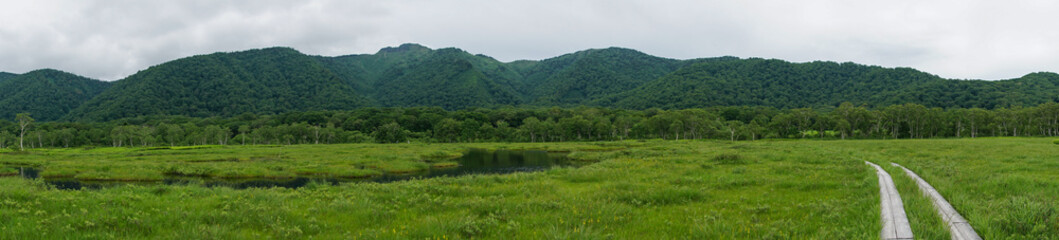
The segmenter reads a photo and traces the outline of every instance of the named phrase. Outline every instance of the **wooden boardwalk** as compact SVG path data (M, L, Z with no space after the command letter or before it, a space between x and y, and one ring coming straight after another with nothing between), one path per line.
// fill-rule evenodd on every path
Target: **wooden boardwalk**
M883 225L881 235L882 240L914 239L910 226L906 213L903 207L903 203L890 175L878 165L865 161L866 164L870 165L876 169L879 181L881 205L881 216Z
M956 240L978 240L982 239L973 229L969 224L944 198L928 183L910 170L896 163L890 163L893 165L899 167L904 170L906 174L914 179L923 194L930 197L936 209L948 226L951 234L951 239Z

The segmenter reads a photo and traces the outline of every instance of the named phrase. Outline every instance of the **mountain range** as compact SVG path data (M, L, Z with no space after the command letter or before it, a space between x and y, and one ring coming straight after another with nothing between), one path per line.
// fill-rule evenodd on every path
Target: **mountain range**
M0 119L14 120L16 114L24 112L31 113L31 117L42 120L54 120L63 117L73 109L78 107L83 103L97 96L111 85L111 83L87 78L52 69L41 69L17 75L5 73L0 73Z
M232 116L244 113L271 114L294 111L341 110L365 107L394 107L435 106L447 109L506 106L595 106L636 109L656 108L671 109L739 105L784 108L829 108L844 102L873 107L912 103L933 107L990 108L1035 105L1059 100L1059 74L1045 72L1033 73L1014 79L992 81L947 79L909 68L888 68L850 63L818 62L798 63L772 59L725 57L678 60L652 56L635 50L622 48L590 49L546 59L502 62L490 57L453 48L431 49L415 43L381 49L377 53L331 57L307 55L290 48L280 47L192 56L156 65L114 82L99 81L56 70L44 69L21 74L0 73L0 119L12 119L16 113L27 112L41 121L102 121L146 115Z

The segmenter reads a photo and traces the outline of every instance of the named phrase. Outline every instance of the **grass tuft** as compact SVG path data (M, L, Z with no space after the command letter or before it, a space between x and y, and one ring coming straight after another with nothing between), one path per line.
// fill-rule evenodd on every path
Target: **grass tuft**
M712 158L713 161L719 164L736 165L740 165L749 163L741 155L730 153L722 153Z

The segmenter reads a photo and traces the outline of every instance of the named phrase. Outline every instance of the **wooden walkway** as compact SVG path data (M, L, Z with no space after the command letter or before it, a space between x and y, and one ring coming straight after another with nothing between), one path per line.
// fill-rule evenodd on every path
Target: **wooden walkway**
M870 165L876 169L878 177L880 189L881 209L881 215L883 226L881 236L882 240L898 240L913 239L913 235L910 226L906 213L903 207L903 203L890 175L878 165L865 161L866 164Z
M914 179L923 194L930 197L936 209L948 226L951 234L951 239L956 240L978 240L982 239L962 216L928 183L913 172L906 168L896 163L890 163L893 165L899 167L904 170L906 174Z

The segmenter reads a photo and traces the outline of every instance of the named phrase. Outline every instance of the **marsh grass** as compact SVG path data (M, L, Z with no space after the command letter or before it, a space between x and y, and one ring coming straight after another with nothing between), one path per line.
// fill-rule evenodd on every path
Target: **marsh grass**
M433 168L449 168L461 166L460 165L458 162L435 162L437 163L432 163L430 167Z
M315 184L297 189L272 188L237 190L223 187L209 188L194 184L150 186L129 185L92 190L58 191L39 181L16 178L0 178L0 214L10 221L0 222L0 231L13 238L141 238L164 239L212 238L327 238L382 239L449 239L472 238L500 239L583 238L667 239L678 238L709 239L778 239L801 238L836 239L869 239L878 237L877 197L867 197L877 192L873 173L849 157L820 163L805 163L831 154L828 149L803 148L797 143L778 143L780 149L789 149L782 159L760 147L777 143L759 142L733 150L728 143L707 141L639 141L635 142L539 144L440 144L283 146L263 148L227 146L185 150L157 149L143 151L136 149L47 150L47 156L20 155L18 160L41 164L43 171L65 175L136 176L146 173L219 177L342 175L348 170L385 171L426 168L446 162L419 160L425 156L438 156L473 148L498 149L530 149L571 152L578 160L598 162L581 168L554 168L548 171L499 175L472 175L385 183L356 182L337 185ZM743 164L721 164L712 159L721 153L738 155ZM226 161L195 161L203 159L222 159ZM270 156L266 161L255 157Z
M249 146L199 146L177 147L60 149L36 149L32 152L20 153L9 152L0 157L0 165L32 165L41 170L41 176L47 178L71 178L92 180L137 181L150 181L159 180L167 176L182 177L199 177L229 179L248 178L265 178L282 179L303 176L330 176L344 178L358 178L376 176L382 173L408 173L426 170L434 163L445 162L461 155L465 148L445 145L417 145L413 146L383 145L376 146L347 144L343 145Z
M362 144L271 146L215 146L191 149L145 149L127 148L45 149L26 154L0 153L0 161L40 165L43 175L99 176L103 178L168 174L243 179L354 175L427 168L447 161L427 158L472 149L531 149L562 152L596 163L578 168L554 168L544 171L500 175L488 174L381 183L355 181L341 184L315 183L298 189L205 187L199 184L143 186L135 184L91 190L56 190L40 180L6 177L0 181L0 230L6 238L233 239L258 238L461 239L878 239L880 231L878 185L874 170L863 164L864 159L878 163L897 162L915 171L936 187L986 239L1049 239L1059 235L1057 210L1059 151L1048 139L1022 138L942 140L762 141L732 143L727 141L641 141L586 143ZM903 174L887 167L897 182L918 238L944 238L946 232L928 201Z
M915 181L910 177L901 169L886 163L879 166L883 166L891 175L903 202L905 210L915 238L920 239L951 239L948 226L937 212L931 199L922 193Z
M19 174L19 169L12 167L0 167L0 177L7 176L15 176Z
M938 190L970 223L980 236L986 239L1059 239L1059 217L1054 213L1059 203L1059 179L1056 174L1059 169L1059 149L1047 138L978 138L974 139L869 141L863 144L852 142L836 142L837 145L848 147L863 147L862 152L884 161L896 162L914 171Z
M737 154L729 153L723 153L713 157L712 159L715 163L719 164L736 165L740 165L748 163L743 157Z
M308 166L295 169L294 172L299 176L323 177L332 178L365 178L382 175L380 171L369 169L364 169L346 165L318 165L316 166Z

